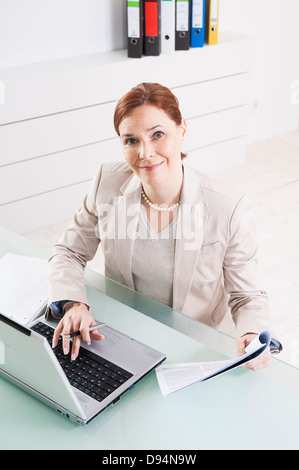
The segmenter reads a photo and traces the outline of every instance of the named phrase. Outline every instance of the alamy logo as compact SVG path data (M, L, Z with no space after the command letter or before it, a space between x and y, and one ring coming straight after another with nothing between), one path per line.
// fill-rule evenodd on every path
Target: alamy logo
M126 201L120 198L119 204L114 205L108 204L100 204L98 208L98 223L96 227L95 233L97 237L102 240L106 239L123 240L128 239L132 240L148 238L152 237L151 232L144 233L140 228L138 224L140 209L140 203L126 205ZM202 243L203 233L203 205L200 203L195 205L187 204L181 204L177 220L175 232L173 238L184 241L184 249L188 251L200 249ZM163 238L167 239L171 238L172 227L169 219L168 230L163 231ZM90 233L86 233L86 236L93 238L95 234L91 231Z

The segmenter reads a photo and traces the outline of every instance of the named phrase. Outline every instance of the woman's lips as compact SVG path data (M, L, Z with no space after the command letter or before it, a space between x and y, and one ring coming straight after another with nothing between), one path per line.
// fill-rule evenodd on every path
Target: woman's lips
M147 166L138 167L141 169L147 171L152 171L156 169L157 168L162 165L163 162L158 163L153 165Z

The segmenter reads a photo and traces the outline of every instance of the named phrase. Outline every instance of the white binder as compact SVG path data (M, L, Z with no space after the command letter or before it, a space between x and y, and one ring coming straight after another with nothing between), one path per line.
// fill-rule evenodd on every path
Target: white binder
M161 5L161 54L172 54L175 50L175 0L162 0Z

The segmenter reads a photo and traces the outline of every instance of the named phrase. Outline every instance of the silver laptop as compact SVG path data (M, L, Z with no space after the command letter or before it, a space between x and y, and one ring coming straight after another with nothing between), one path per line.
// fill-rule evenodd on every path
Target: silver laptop
M106 338L101 341L92 341L90 347L82 343L78 358L74 361L70 361L70 355L65 356L60 345L53 350L51 346L52 335L56 326L56 322L47 321L43 315L28 326L23 326L0 314L0 343L2 347L2 359L0 356L0 375L42 401L73 422L85 425L89 423L109 406L116 403L124 393L132 388L136 383L167 358L165 355L108 326L101 327L101 332Z

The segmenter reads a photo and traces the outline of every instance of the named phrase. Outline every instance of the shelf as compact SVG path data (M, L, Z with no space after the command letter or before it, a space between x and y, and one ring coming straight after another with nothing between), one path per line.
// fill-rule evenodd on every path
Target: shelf
M237 33L224 32L219 34L219 44L215 46L207 46L187 51L177 51L169 55L161 55L157 57L143 57L139 59L132 59L127 57L127 51L123 50L42 63L7 69L0 71L0 79L4 81L6 92L6 104L0 107L0 125L80 108L111 101L115 101L133 86L143 81L150 81L159 82L173 89L190 84L250 71L251 67L251 38Z

